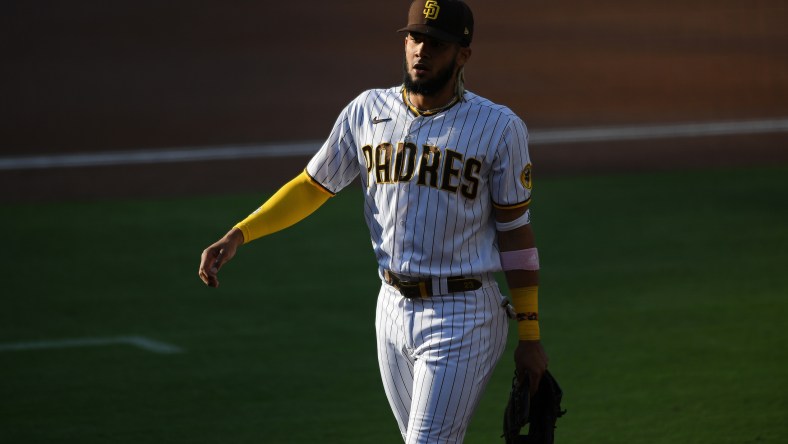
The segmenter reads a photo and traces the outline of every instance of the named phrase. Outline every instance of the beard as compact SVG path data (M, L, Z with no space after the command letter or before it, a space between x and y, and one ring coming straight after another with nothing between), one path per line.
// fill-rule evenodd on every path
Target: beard
M456 67L456 63L453 59L451 64L444 69L437 72L435 77L430 80L413 80L410 75L406 59L403 64L403 84L407 92L428 97L434 95L443 89L452 79L454 75Z

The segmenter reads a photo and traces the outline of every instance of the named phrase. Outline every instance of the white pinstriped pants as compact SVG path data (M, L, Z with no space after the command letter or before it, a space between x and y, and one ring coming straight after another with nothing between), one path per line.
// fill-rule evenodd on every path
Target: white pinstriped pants
M473 413L492 373L505 348L508 329L508 319L505 311L500 305L502 296L494 279L478 290L434 296L424 299L406 299L394 288L384 283L380 291L377 305L376 324L379 364L385 391L406 444L461 443Z

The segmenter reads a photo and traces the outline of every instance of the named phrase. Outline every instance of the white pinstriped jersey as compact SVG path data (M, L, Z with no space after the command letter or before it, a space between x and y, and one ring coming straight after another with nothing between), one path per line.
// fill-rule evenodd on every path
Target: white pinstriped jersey
M360 175L365 197L365 215L379 267L404 275L440 277L478 275L501 270L492 206L515 207L528 205L531 194L531 179L527 129L521 119L509 109L469 92L465 92L465 99L446 110L430 116L415 116L405 104L400 86L387 89L368 90L358 96L340 114L327 140L307 165L307 173L332 193L337 193Z

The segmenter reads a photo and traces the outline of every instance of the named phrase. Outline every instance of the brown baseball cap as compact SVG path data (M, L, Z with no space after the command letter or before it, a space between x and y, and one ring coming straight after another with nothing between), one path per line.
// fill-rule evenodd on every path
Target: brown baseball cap
M440 40L458 43L462 46L466 47L470 45L473 34L473 15L467 4L462 1L456 0L417 0L412 2L409 10L407 26L397 32L411 32L423 34Z

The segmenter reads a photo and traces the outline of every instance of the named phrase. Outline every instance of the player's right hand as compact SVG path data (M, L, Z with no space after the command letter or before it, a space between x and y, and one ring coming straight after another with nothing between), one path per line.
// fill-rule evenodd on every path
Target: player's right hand
M207 285L214 288L219 287L218 272L224 264L233 258L239 246L243 244L244 240L243 233L238 228L234 228L218 241L211 245L202 252L201 261L198 272L200 279Z

